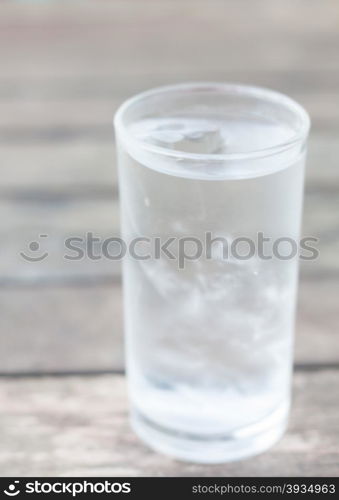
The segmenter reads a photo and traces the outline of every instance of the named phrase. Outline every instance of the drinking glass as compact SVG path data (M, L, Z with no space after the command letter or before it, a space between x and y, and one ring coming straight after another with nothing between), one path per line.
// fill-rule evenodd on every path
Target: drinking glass
M214 463L237 459L258 453L268 448L280 438L286 427L290 404L294 322L296 298L306 142L310 124L308 115L301 106L286 96L271 90L236 84L198 83L163 87L143 93L126 101L114 116L117 143L122 235L128 250L123 262L124 303L127 373L132 425L138 435L153 448L183 460L205 463Z

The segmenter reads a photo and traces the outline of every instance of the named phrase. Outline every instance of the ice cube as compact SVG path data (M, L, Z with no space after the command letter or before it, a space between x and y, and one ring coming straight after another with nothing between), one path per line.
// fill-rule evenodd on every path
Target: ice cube
M223 137L217 127L211 126L211 124L198 123L192 122L193 123L177 124L173 123L163 124L148 132L144 139L153 144L162 147L183 152L199 154L211 154L221 152L225 146Z
M211 129L209 130L197 130L183 134L183 138L178 142L176 144L176 149L180 151L191 153L204 154L211 154L219 152L221 149L223 144L223 140L221 135L218 129Z
M154 130L148 135L147 140L148 142L160 147L163 147L176 150L178 145L184 138L183 134L174 130Z

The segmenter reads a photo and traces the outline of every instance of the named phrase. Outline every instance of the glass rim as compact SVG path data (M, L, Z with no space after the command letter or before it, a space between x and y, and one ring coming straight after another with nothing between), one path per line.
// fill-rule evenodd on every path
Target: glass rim
M237 83L207 82L189 82L156 87L151 89L137 94L129 98L122 103L116 112L114 116L113 122L116 132L125 144L142 150L146 152L175 159L183 159L199 161L220 161L256 159L274 155L285 152L307 138L311 124L309 115L305 109L293 99L282 93L268 88ZM243 95L249 97L256 97L264 101L282 105L300 119L300 127L295 132L291 138L276 145L245 152L229 153L193 153L176 150L148 143L133 136L123 122L124 114L133 106L146 98L181 90L186 91L191 89L194 91L201 89L201 91L223 91L230 95Z

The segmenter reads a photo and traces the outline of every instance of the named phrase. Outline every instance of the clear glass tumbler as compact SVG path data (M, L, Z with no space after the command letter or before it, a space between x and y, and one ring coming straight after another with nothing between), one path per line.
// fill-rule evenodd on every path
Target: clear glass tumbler
M306 142L310 124L308 115L296 102L281 94L265 89L231 84L200 83L169 86L148 91L125 102L115 116L121 208L122 234L128 249L123 265L124 297L128 383L133 427L138 435L153 448L184 460L206 463L214 463L237 459L261 452L278 440L286 428L290 403L294 321L298 270L298 247L302 205Z

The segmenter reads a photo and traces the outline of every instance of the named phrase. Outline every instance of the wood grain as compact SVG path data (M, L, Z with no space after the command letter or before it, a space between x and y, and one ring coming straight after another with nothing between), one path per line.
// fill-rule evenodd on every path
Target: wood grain
M31 198L46 193L54 197L58 196L86 194L88 199L103 196L110 197L117 192L117 174L115 148L111 123L106 123L105 134L107 138L99 141L96 133L86 139L72 136L72 131L79 135L79 129L74 124L69 134L65 134L61 141L54 139L46 142L46 137L38 134L34 141L23 133L20 135L15 126L12 135L17 138L14 143L7 142L1 145L1 176L0 195L15 199L20 194L27 192L27 197L31 192ZM314 191L318 188L333 190L339 184L339 170L337 166L337 159L339 155L339 146L336 132L327 134L312 131L308 147L308 154L306 174L306 186ZM56 126L62 128L63 123ZM65 115L65 122L69 119Z
M37 289L14 288L0 291L0 330L7 333L0 336L0 369L1 373L84 371L109 370L120 370L123 366L122 323L122 300L121 287L92 284L87 281L84 285L65 287L47 286Z
M78 186L78 190L72 190L70 185L70 190L57 193L40 187L30 191L17 189L6 196L0 196L0 209L2 216L0 235L2 243L0 250L0 285L21 285L26 286L30 281L32 285L46 282L59 284L63 280L69 284L74 277L74 284L80 279L96 278L100 281L105 276L115 279L120 276L121 262L114 257L119 255L120 247L118 243L110 242L107 254L102 251L105 240L120 237L119 218L119 205L112 188L105 190L98 189L96 194ZM302 276L339 276L339 262L337 257L339 248L339 198L335 184L316 182L315 186L309 184L306 189L304 217L301 238L315 237L319 240L312 243L319 253L318 259L310 261L301 260ZM67 242L70 238L81 238L75 244L80 251L72 250ZM42 261L33 262L27 260L36 257L47 255ZM40 245L34 252L29 249L32 242ZM91 243L91 238L97 238L96 242ZM310 254L303 252L306 257Z
M14 373L87 372L101 370L120 370L124 369L123 346L122 296L120 285L110 281L99 283L97 279L79 280L78 284L65 286L62 280L58 287L55 283L37 286L9 287L0 291L0 332L7 332L0 336L0 373ZM296 353L295 360L297 365L331 365L339 363L338 334L338 309L337 302L339 287L339 280L318 280L306 279L301 282L296 333Z
M296 372L294 378L294 402L288 431L279 443L266 453L244 461L214 466L201 466L180 463L151 451L134 435L128 424L125 379L120 376L76 377L0 380L0 392L3 409L0 418L0 470L3 475L16 476L38 475L43 476L153 476L264 476L339 476L339 409L337 393L338 371L326 370L319 372Z
M335 0L251 0L161 0L132 0L22 3L2 0L0 20L0 214L0 475L41 475L92 476L101 475L280 476L339 476L339 428L338 383L339 343L338 320L339 263L339 205L339 91L339 3ZM295 396L290 427L285 437L270 452L239 463L210 467L182 464L155 454L138 441L128 426L125 381L123 377L123 332L120 264L106 259L71 261L63 259L65 238L92 232L101 238L119 235L118 190L111 116L125 98L154 86L192 80L236 81L275 88L298 100L310 112L312 123L307 167L303 235L319 237L320 257L315 261L302 264L297 324ZM19 254L37 240L49 258L36 264L28 263ZM89 376L107 371L115 371L115 375ZM65 376L72 371L83 376ZM58 377L44 377L52 372Z

